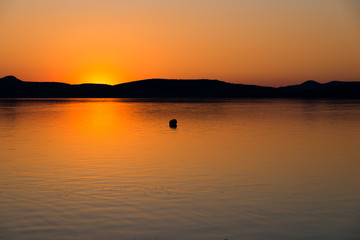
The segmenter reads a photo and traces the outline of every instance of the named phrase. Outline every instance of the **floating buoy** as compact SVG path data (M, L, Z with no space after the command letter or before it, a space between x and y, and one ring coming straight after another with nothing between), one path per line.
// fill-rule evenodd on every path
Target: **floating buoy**
M177 126L177 120L175 119L173 119L169 121L169 126L172 128L176 128Z

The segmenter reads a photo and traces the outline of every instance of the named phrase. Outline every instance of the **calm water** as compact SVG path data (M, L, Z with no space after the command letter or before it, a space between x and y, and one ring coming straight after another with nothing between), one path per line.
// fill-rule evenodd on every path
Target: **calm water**
M102 239L147 240L191 240L340 239L360 239L360 101L243 100L166 102L144 102L133 100L103 99L59 99L55 100L0 100L0 239ZM178 129L170 129L167 122L173 118L178 118Z

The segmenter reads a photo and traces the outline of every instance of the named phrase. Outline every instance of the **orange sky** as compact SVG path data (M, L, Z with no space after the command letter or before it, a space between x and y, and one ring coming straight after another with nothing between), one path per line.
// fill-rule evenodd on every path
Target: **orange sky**
M133 0L129 1L109 0L0 0L0 77L12 74L25 81L58 81L72 83L95 82L112 84L148 78L200 78L219 79L223 81L274 86L298 83L311 79L323 82L334 80L353 81L360 81L360 3L355 0L304 0L300 1L278 0L184 0L180 1L160 0Z

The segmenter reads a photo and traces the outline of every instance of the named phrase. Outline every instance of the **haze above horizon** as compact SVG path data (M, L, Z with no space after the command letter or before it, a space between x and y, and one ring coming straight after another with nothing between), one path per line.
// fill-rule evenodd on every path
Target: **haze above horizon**
M151 78L190 78L217 79L228 82L272 86L296 84L311 79L321 82L336 80L345 81L360 81L360 49L360 4L352 0L287 1L281 0L272 1L198 0L169 1L161 0L144 0L122 1L108 0L100 1L90 0L86 1L4 0L0 2L0 57L0 76L13 75L27 81L54 81L74 84L83 83L98 83L113 84Z

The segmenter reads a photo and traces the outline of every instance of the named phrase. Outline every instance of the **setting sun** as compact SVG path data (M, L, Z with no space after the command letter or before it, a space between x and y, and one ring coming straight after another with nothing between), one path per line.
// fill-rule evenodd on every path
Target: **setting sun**
M91 83L102 84L115 85L121 83L126 82L128 77L122 70L117 68L110 65L100 64L88 64L78 69L70 78L79 83Z
M115 74L108 73L102 72L89 72L84 75L83 79L81 79L81 82L88 83L106 84L113 85L117 83L118 81L115 76Z

